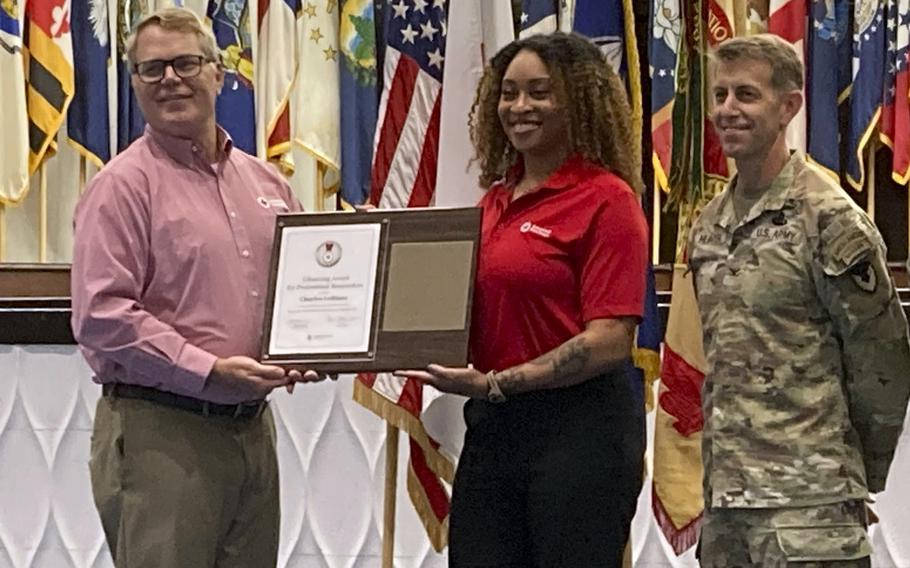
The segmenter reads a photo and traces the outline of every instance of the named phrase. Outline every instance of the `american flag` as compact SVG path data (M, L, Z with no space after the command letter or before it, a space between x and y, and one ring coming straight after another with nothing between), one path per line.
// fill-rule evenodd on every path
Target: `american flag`
M372 174L370 202L382 208L420 207L429 205L432 201L436 177L444 55L446 45L448 0L398 0L388 6L383 91L381 96Z
M887 23L887 46L881 127L881 139L893 150L892 169L892 176L899 184L906 184L910 178L910 97L910 61L908 57L910 42L910 0L889 0Z
M385 11L385 49L383 91L381 95L372 172L370 202L381 208L425 207L433 203L436 180L440 125L442 84L447 31L448 0L395 0ZM409 494L434 548L439 552L447 545L449 504L449 493L443 482L451 483L454 475L453 460L441 453L439 444L428 435L420 417L429 400L420 382L382 374L360 374L355 382L354 399L410 436L410 457L408 471Z

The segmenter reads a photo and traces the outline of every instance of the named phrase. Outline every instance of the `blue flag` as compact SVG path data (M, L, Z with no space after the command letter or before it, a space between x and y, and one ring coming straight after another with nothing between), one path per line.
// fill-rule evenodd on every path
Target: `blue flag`
M854 77L851 98L851 119L848 137L848 152L847 175L848 181L855 189L862 189L865 180L864 161L864 152L880 117L885 69L886 39L886 26L883 0L857 0L854 9L853 75Z
M636 331L636 341L633 351L633 358L634 368L630 374L634 377L633 384L633 389L640 397L640 402L649 408L653 408L653 398L651 387L660 374L660 346L663 340L663 325L660 317L653 266L649 262L647 274L646 291L643 317Z
M117 0L118 57L117 62L117 151L121 152L143 133L145 121L137 102L130 82L131 70L127 61L125 41L130 32L143 16L145 12L145 2L141 2L125 0Z
M523 37L540 33L550 33L557 30L557 4L556 0L522 0L522 11L520 17L520 36Z
M851 48L849 22L850 3L846 0L827 1L823 0L813 0L810 13L812 20L811 33L807 43L807 83L806 87L808 127L807 153L811 159L835 179L839 179L840 158L838 121L832 118L838 116L839 99L851 80Z
M216 101L216 117L218 122L230 135L235 146L252 155L256 155L256 143L251 24L248 0L209 0L207 11L220 52L225 75L223 88Z
M602 51L614 69L624 81L628 78L628 66L626 48L626 39L624 5L623 0L576 0L573 22L573 31L589 37Z
M639 63L634 25L626 26L626 22L634 22L634 14L632 0L576 0L573 19L573 31L589 37L601 50L610 64L625 83L632 112L632 126L636 139L640 139L642 124L642 109L641 80L639 73Z
M675 97L677 54L680 38L681 26L679 0L653 0L651 6L649 56L651 72L651 116L652 160L657 182L663 190L667 190L672 146L672 105Z
M110 159L110 137L108 103L108 68L111 58L108 24L108 0L85 0L72 3L70 16L73 48L75 94L68 111L67 131L71 143L88 159L99 167Z
M12 52L12 47L7 45L2 34L7 34L11 37L21 37L18 15L15 9L15 4L9 7L0 4L0 33L0 47L5 48Z
M341 125L342 182L341 197L349 204L356 205L366 203L370 192L372 156L378 109L376 25L374 3L370 0L345 0L341 8L340 41L340 50L343 57L343 64L340 69Z

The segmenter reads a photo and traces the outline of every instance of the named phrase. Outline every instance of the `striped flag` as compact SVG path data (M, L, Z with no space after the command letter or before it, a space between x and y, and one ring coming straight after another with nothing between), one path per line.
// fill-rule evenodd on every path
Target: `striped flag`
M252 155L256 155L256 141L252 46L253 42L249 0L209 0L206 15L210 21L221 55L221 60L224 71L224 86L216 101L216 117L218 122L230 135L235 146Z
M446 484L451 485L454 478L454 459L441 451L439 443L429 435L421 419L422 414L431 401L420 381L403 379L386 373L374 374L359 374L354 382L354 400L409 435L408 493L433 547L438 552L447 547L450 498Z
M62 123L75 91L69 5L69 0L28 0L25 10L26 24L25 46L27 73L27 103L29 126L29 172L34 173L45 159L55 153L56 145L54 139Z
M117 136L116 147L118 152L122 152L135 140L143 134L145 121L134 94L131 83L131 76L126 51L126 42L131 32L145 14L149 12L148 0L117 0L117 6Z
M342 112L340 120L341 154L342 169L341 196L348 204L358 205L367 201L370 191L370 177L379 98L377 76L376 12L373 0L343 0L341 12L339 49L342 62L340 69L340 95Z
M881 140L892 149L892 178L900 184L907 184L910 179L910 73L908 55L910 40L910 0L888 0L886 73L884 83L881 125Z
M847 147L848 151L847 180L856 190L861 190L865 182L865 171L864 154L879 122L881 111L885 70L886 41L885 0L856 0L854 8L853 61L853 85L851 95L851 116Z
M807 157L834 179L840 181L841 162L839 121L831 119L838 116L839 106L846 98L847 91L852 80L851 59L852 46L849 25L851 4L850 0L812 0L810 13L811 19L807 51L806 103L808 122Z
M801 59L805 64L806 8L806 0L771 0L769 7L768 31L781 37L791 43ZM806 134L807 114L806 105L803 105L799 112L788 125L787 142L790 148L805 152L806 148ZM805 99L805 89L803 93Z
M401 1L391 5L387 18L383 90L381 97L372 175L370 202L382 208L416 207L429 205L432 199L436 177L440 121L442 76L446 41L447 0L437 0L431 4L426 0Z
M654 467L652 491L652 509L659 527L676 554L680 555L697 541L703 509L701 448L703 419L700 394L706 368L699 314L691 276L685 264L677 264L674 268L672 288L673 292L664 344L664 349L655 419L654 448Z
M519 37L525 37L537 34L541 34L552 33L558 29L558 4L557 0L522 0L522 10L520 16L520 30Z
M108 101L108 71L111 61L111 54L108 24L108 0L84 0L72 2L72 23L75 95L68 112L67 129L69 141L79 152L99 168L110 159L110 135Z
M24 199L29 183L29 155L28 114L26 102L26 85L25 81L21 19L21 3L16 0L0 2L0 75L4 83L3 102L0 106L0 124L4 137L4 148L0 155L0 204L18 204Z
M651 133L653 153L652 161L657 183L664 191L668 191L668 173L670 169L673 124L672 119L672 111L676 85L677 52L680 39L680 0L653 0L651 5L649 53L651 82Z
M383 80L371 182L370 202L382 208L423 207L433 203L437 173L443 70L446 48L448 0L399 0L389 6L385 16ZM439 444L427 434L420 417L426 403L422 383L386 375L362 375L355 382L354 398L364 406L408 433L411 438L411 458L409 462L409 493L434 548L438 551L447 546L449 503L448 491L443 482L451 483L454 476L453 460L439 451Z
M255 87L257 111L257 123L261 130L261 139L257 141L257 146L264 149L260 157L276 162L281 170L287 174L293 173L293 162L290 155L291 141L290 97L298 72L297 51L288 49L288 45L297 45L297 20L301 11L301 0L258 0L258 18L259 40L256 61Z

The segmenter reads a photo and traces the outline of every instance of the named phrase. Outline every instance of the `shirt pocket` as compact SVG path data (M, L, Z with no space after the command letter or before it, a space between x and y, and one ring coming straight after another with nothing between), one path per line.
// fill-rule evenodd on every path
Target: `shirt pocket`
M814 562L854 560L870 556L872 551L865 528L858 525L845 525L844 526L782 527L776 529L777 542L788 562Z

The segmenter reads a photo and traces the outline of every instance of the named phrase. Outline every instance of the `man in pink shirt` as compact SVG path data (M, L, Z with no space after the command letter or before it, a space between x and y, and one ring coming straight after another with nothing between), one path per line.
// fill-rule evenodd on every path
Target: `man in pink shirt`
M74 335L104 391L96 411L90 463L94 497L116 566L132 567L275 566L279 534L279 494L274 422L265 398L276 387L292 389L295 382L321 380L314 372L300 373L257 363L275 213L302 210L286 182L268 165L232 147L230 136L215 123L215 99L224 81L215 39L190 10L173 8L153 13L137 25L127 47L133 87L148 125L145 134L95 176L76 208L72 287Z

